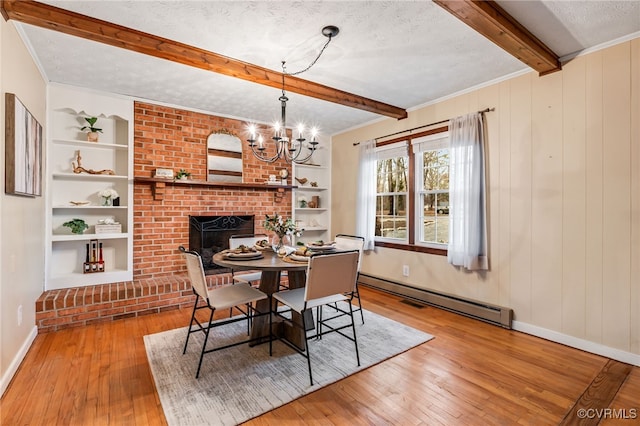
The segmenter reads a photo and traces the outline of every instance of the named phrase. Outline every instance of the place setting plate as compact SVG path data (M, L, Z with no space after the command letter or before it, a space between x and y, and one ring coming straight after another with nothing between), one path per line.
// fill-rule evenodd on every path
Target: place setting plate
M225 259L236 260L254 260L259 259L264 257L262 253L260 252L252 252L240 253L228 252L224 254Z
M290 263L308 264L309 257L307 256L298 255L294 253L291 253L282 259Z
M305 244L305 248L306 247L310 250L318 251L322 251L335 250L335 243L333 242L323 243L325 242L310 242Z
M307 263L309 260L309 256L299 255L295 253L291 253L289 256L291 259L299 262L303 262Z

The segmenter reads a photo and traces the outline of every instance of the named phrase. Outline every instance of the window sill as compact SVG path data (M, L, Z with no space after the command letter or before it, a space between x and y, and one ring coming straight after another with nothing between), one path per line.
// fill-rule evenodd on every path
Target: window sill
M376 247L381 247L414 252L424 253L443 256L447 256L447 249L440 249L429 247L422 246L411 244L403 244L384 242L376 241L375 244Z

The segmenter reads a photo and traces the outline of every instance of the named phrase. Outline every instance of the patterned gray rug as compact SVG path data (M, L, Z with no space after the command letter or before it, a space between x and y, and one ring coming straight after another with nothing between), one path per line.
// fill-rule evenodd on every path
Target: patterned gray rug
M199 380L195 376L203 337L200 332L192 335L186 355L182 354L187 327L144 336L145 347L157 389L166 418L169 425L233 425L241 423L341 379L430 340L433 336L365 310L365 322L363 326L357 314L356 327L361 366L357 366L353 343L335 333L325 335L321 341L310 340L314 386L310 386L306 359L281 342L274 341L273 357L269 356L267 343L253 347L242 345L205 355ZM237 336L244 338L245 322L240 322L213 330L215 342L231 341Z

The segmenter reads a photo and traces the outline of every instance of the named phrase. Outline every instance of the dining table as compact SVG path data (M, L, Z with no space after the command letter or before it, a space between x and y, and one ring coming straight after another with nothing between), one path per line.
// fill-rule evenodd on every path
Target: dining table
M227 252L219 252L213 255L212 261L217 265L234 270L250 271L261 271L261 277L258 289L270 296L279 290L283 271L287 273L289 289L305 287L308 262L299 262L283 258L271 250L263 250L261 258L241 257L233 258L229 257ZM306 333L302 328L302 318L300 314L292 312L292 321L297 326L284 322L278 322L274 324L274 333L284 337L290 342L301 349L305 348ZM268 341L270 337L269 328L269 316L257 316L253 319L250 333L252 339L256 339L255 344ZM271 297L257 302L256 309L260 312L266 312L272 310L269 304ZM305 318L309 327L313 327L314 322L312 312L308 311L309 318Z

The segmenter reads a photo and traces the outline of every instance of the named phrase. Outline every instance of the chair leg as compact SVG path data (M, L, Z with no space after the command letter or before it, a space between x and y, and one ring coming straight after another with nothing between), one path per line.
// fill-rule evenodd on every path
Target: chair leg
M362 323L363 325L364 323L364 316L363 314L361 300L359 292L358 284L356 282L356 288L355 295L358 301Z
M269 355L272 356L272 352L273 334L273 323L274 309L276 313L277 311L277 306L278 302L276 299L275 303L275 307L273 306L271 296L269 296L269 310L270 308L269 315Z
M353 334L355 347L357 360L357 365L360 366L359 350L358 349L356 333L355 324L353 313L353 308L351 303L349 303L350 312L352 327Z
M192 314L187 333L187 337L185 343L183 351L183 356L186 352L186 351L189 339L191 333L191 329L194 319L197 308L199 297L197 294L196 297Z
M199 363L196 375L196 379L199 378L199 374L200 372L204 354L206 349L206 345L208 340L209 333L211 329L211 322L212 324L215 309L211 309L210 317L208 323L207 328L205 332L205 338L203 344L199 361Z
M322 338L322 306L318 306L317 308L316 306L316 340L321 340Z
M304 340L306 356L307 360L310 379L310 385L313 386L313 380L312 376L311 363L309 347L308 341L306 337L306 331L303 332L305 332L305 336ZM303 325L303 330L307 330L306 326L305 315L304 316L305 312L304 309L301 313Z

